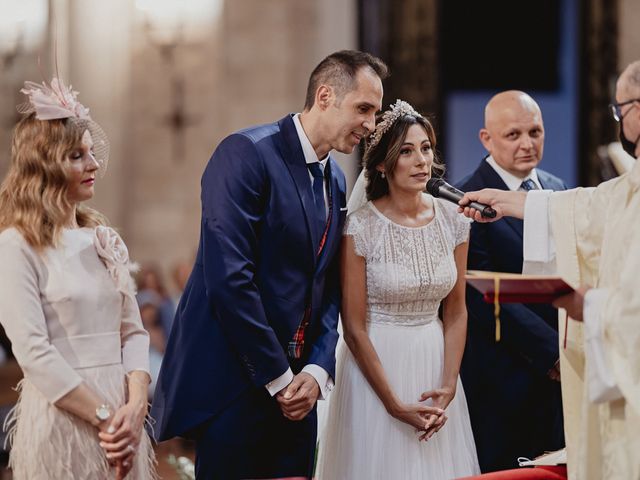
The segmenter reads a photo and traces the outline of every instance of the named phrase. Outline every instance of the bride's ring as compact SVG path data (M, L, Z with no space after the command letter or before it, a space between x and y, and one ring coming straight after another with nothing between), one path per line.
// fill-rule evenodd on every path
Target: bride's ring
M130 452L134 452L134 448L130 443L127 447L127 450Z

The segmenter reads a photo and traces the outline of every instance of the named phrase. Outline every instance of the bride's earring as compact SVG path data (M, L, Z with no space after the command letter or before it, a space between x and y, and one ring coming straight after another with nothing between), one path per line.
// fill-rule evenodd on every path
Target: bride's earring
M383 170L381 173L381 178L384 179L385 179L385 173Z

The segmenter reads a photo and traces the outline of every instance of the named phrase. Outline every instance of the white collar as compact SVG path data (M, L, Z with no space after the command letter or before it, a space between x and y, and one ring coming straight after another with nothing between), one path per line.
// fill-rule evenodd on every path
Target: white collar
M529 175L523 178L518 177L498 165L490 154L486 159L486 161L497 173L508 187L510 191L518 191L523 181L530 179L536 184L539 189L543 189L539 181L537 173L535 168L531 171Z
M302 147L304 157L307 164L311 163L320 162L324 168L326 165L329 157L329 153L321 160L319 160L312 145L311 144L301 123L300 118L300 114L298 113L293 116L294 123L297 133L298 137Z

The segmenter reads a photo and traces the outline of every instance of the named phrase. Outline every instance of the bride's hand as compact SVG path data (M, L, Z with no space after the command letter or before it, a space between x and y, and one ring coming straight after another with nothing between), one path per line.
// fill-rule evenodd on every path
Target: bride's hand
M420 400L422 402L431 399L434 407L441 408L439 409L445 410L453 399L455 395L455 388L447 387L443 387L436 389L422 393Z
M440 417L444 415L444 411L438 407L434 407L421 404L405 404L403 403L392 409L389 413L395 418L412 426L419 431L429 431Z
M425 392L420 396L420 401L424 401L431 399L434 407L440 408L444 411L448 406L454 397L455 395L455 389L450 387L443 387L441 388ZM443 414L433 422L431 430L427 430L420 436L420 440L428 440L431 436L442 428L446 422L448 418L445 414Z

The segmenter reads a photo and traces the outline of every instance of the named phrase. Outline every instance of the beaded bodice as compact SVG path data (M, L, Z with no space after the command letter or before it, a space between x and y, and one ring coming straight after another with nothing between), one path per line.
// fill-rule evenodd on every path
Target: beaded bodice
M469 225L465 218L457 213L455 206L434 198L435 218L427 225L419 227L407 227L395 223L386 217L370 202L349 216L344 233L353 237L356 254L365 258L367 283L367 313L369 322L405 325L422 325L436 318L440 303L452 289L457 279L456 266L453 253L456 246L468 239Z

